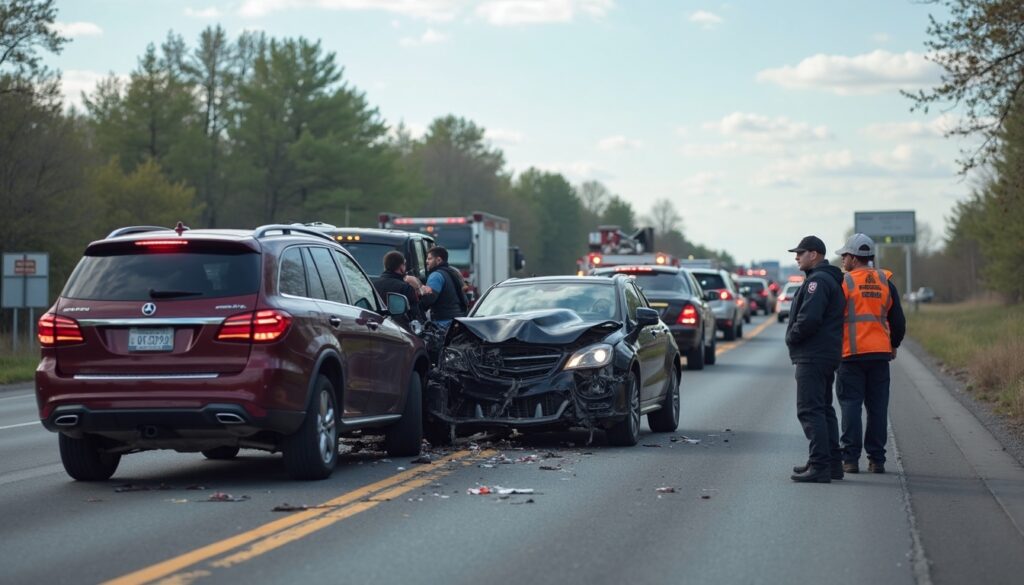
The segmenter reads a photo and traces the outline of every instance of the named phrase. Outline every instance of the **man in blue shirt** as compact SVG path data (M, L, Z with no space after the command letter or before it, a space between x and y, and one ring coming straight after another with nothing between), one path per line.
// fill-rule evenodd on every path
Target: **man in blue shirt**
M427 284L419 289L421 299L420 306L424 311L430 309L430 319L443 330L447 330L451 323L453 318L466 316L469 306L464 290L465 285L460 272L448 265L448 251L439 245L428 250L426 260L428 271Z

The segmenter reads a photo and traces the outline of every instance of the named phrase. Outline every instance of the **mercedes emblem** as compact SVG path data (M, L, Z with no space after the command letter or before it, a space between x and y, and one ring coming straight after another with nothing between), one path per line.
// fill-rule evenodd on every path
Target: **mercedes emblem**
M142 307L141 311L142 311L143 315L148 316L152 316L156 311L156 305L150 301L149 303L145 303Z

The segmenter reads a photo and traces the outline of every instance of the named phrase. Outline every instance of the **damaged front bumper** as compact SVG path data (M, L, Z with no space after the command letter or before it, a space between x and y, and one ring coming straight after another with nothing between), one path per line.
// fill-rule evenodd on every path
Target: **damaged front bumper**
M625 375L615 375L612 366L591 370L562 370L540 379L518 379L496 378L465 372L434 371L428 381L426 402L428 413L440 421L453 425L459 430L481 430L489 428L513 428L525 430L552 430L576 427L591 428L605 428L623 419L627 413L625 394Z

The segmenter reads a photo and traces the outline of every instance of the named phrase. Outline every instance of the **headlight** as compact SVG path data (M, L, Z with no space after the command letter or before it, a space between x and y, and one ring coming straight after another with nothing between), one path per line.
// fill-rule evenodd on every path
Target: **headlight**
M608 344L596 344L581 349L572 355L565 366L565 370L576 369L582 369L597 368L605 366L611 362L612 354L612 346Z
M443 351L441 360L442 368L455 371L467 371L469 370L467 362L464 355L461 351L451 348L445 348Z

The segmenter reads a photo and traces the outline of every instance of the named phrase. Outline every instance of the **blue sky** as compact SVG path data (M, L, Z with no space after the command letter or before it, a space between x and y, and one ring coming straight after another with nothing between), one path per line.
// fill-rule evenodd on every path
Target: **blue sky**
M453 113L480 123L517 173L531 166L562 172L575 183L597 178L645 214L656 199L669 197L683 216L685 234L694 241L731 252L738 260L791 259L786 250L807 233L819 234L830 248L838 248L856 210L914 210L939 238L952 205L969 194L971 183L955 174L960 142L942 137L942 129L955 122L956 112L909 113L910 102L897 92L936 84L940 72L924 58L928 14L940 8L907 0L813 1L491 0L59 0L59 27L74 40L49 64L64 71L66 93L73 102L104 74L128 75L149 42L159 44L172 29L193 47L202 28L220 23L232 37L245 30L263 30L270 36L318 38L344 68L347 83L365 92L387 122L421 131L437 116Z

